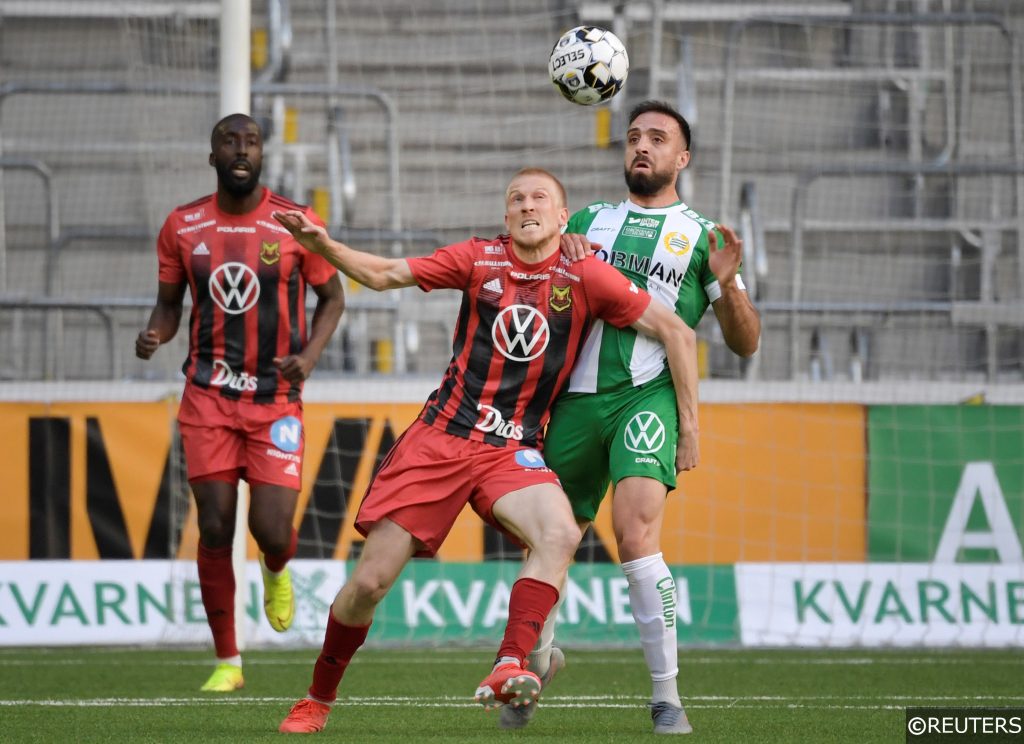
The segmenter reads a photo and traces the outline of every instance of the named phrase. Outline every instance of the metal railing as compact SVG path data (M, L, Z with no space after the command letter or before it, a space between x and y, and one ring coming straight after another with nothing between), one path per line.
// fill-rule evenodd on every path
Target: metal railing
M1022 97L1020 55L1015 36L1000 16L988 13L965 13L903 14L871 13L847 15L760 15L737 21L729 27L723 53L723 66L725 73L722 89L722 134L718 212L721 219L728 221L732 185L735 103L736 93L738 44L744 32L751 27L769 25L835 26L848 27L860 25L914 27L919 26L992 26L1000 33L1007 46L1010 69L1007 81L1012 152L1016 161L1024 160ZM881 68L842 70L804 70L763 68L744 72L745 79L769 80L774 79L849 79L899 82L912 79L945 79L945 71L916 70L907 68ZM1018 179L1017 212L1024 213L1024 179Z
M972 316L961 308L971 303L939 302L840 303L824 302L806 303L802 297L806 197L811 184L823 177L863 178L882 175L927 176L1024 176L1024 162L1010 163L970 163L886 163L853 165L847 164L825 165L800 173L793 194L791 216L791 287L789 303L763 303L762 307L769 311L789 312L789 360L791 377L795 377L799 364L800 316L802 312L947 312L951 314L960 306L960 318L965 323ZM990 379L995 376L997 362L994 351L995 326L994 315L987 318L975 313L973 321L985 326L988 347L987 370ZM1017 233L1019 248L1024 240L1024 212L1018 212L1014 219L994 223L989 219L972 221L988 230L1011 230ZM929 218L929 229L959 230L973 222L962 218ZM982 268L981 303L992 303L991 263L995 256L989 256ZM883 226L890 231L922 231L922 224L917 220L885 221ZM1018 266L1024 258L1024 253L1018 250ZM1024 277L1019 286L1024 299Z
M321 98L366 98L376 103L384 114L386 149L388 166L389 228L399 232L402 228L400 188L400 150L398 138L398 111L396 103L392 97L376 87L341 84L334 85L313 83L282 83L253 81L251 88L252 96L311 96ZM13 81L0 84L0 141L2 141L3 122L3 105L13 96L30 94L83 95L219 95L221 89L215 84L193 83L134 83L102 81L51 82L45 81ZM331 192L343 193L345 186L340 182L331 184ZM341 180L339 171L337 178Z
M729 196L732 191L732 153L737 70L736 66L737 46L744 31L755 26L883 26L909 27L920 26L992 26L1006 42L1009 51L1010 71L1007 82L1007 94L1010 105L1011 146L1017 161L1024 160L1024 119L1021 112L1021 84L1020 53L1015 36L1000 17L992 13L862 13L850 15L760 15L739 20L729 28L723 54L724 82L722 88L722 149L720 169L721 181L719 193L718 212L725 220L729 213ZM855 75L857 80L900 81L915 77L935 78L946 74L900 68L823 72L842 79ZM807 75L821 80L822 71L762 69L749 74L759 80L792 79ZM1024 185L1018 182L1018 212L1024 212Z

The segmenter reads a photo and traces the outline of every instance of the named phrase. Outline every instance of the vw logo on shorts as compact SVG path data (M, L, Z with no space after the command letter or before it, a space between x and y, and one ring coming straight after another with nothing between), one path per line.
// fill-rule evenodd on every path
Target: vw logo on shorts
M273 443L279 450L290 453L298 450L302 440L302 423L297 417L287 416L276 421L271 425L270 436Z
M638 413L630 420L625 429L624 436L624 442L627 449L633 452L641 454L649 454L657 451L664 445L666 438L666 433L664 425L656 413L649 411L643 411Z
M516 451L515 456L515 461L520 465L526 468L545 468L546 464L540 452L535 449L524 449Z

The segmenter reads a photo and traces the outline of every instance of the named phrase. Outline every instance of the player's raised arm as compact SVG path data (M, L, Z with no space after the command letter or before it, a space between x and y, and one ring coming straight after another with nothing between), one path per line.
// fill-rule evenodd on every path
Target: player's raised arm
M715 231L708 231L709 251L709 266L719 284L721 295L712 305L727 345L736 354L743 357L749 357L757 351L761 327L759 315L747 293L736 281L742 258L742 241L730 227L720 224L716 226L725 240L720 241Z
M302 211L290 210L283 212L278 211L273 213L274 218L287 229L304 248L320 255L348 276L366 287L379 291L416 285L415 279L405 259L392 259L353 249L341 242L330 238L325 228L313 223Z
M696 334L680 318L659 302L652 301L638 320L631 325L638 331L657 339L663 344L674 384L679 414L680 437L677 449L676 468L681 471L690 470L696 467L699 459L699 432L697 406L698 402L698 381L696 343Z

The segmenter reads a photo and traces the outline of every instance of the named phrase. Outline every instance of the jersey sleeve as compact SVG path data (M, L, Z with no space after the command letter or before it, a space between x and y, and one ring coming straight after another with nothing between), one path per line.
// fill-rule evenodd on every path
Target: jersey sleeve
M587 210L585 209L576 212L570 216L563 233L573 233L580 234L584 232L583 223Z
M302 256L301 273L308 285L314 287L322 285L336 275L337 269L322 256L302 249L300 255ZM305 214L313 223L321 227L326 227L325 223L311 208L307 208Z
M425 292L440 288L463 289L468 286L472 272L476 253L473 239L442 247L429 256L409 258L407 262L418 286Z
M157 242L158 262L158 279L160 283L175 284L180 284L187 279L186 271L177 242L177 223L173 213L167 217L159 233Z
M574 213L569 219L563 233L586 234L594 220L598 212L611 205L605 202L595 202L580 210Z
M629 326L641 317L651 301L650 295L644 290L639 288L624 275L614 268L591 256L585 259L586 271L585 277L587 298L592 312L597 317L619 328Z

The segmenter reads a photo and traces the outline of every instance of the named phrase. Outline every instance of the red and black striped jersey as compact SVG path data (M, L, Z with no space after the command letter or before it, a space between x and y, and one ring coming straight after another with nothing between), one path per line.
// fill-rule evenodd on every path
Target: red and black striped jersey
M415 280L423 291L449 287L463 291L462 302L454 335L452 359L438 389L431 394L419 418L454 435L503 447L510 441L539 448L552 403L563 388L595 318L619 327L634 323L646 309L651 298L612 267L592 257L573 264L558 252L536 264L524 264L514 255L507 235L489 241L477 238L442 248L429 257L407 259Z
M189 355L182 368L188 382L215 391L226 398L262 403L298 400L302 385L288 383L273 364L273 358L301 352L307 340L305 304L306 285L318 286L328 281L337 271L322 257L304 250L271 215L276 210L301 209L316 223L323 224L313 211L265 189L257 209L242 215L222 213L213 194L177 208L167 217L158 237L159 282L175 284L188 281L193 304L189 325Z

